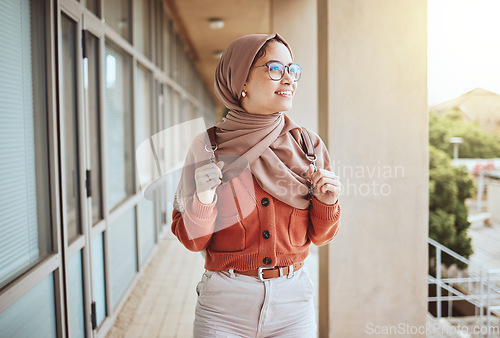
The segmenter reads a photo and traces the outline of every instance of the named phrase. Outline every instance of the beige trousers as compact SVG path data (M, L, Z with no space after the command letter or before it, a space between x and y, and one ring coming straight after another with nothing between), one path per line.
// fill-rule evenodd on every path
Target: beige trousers
M195 312L194 331L194 338L219 337L283 337L312 338L317 336L317 329L313 299L314 293L314 288L308 272L305 266L289 275L261 281L256 277L243 275L229 271L210 271L206 270L197 286L198 299Z

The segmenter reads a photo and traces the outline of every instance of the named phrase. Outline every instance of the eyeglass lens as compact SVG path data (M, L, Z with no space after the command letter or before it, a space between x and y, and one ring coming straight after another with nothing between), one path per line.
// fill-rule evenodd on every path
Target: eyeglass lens
M268 64L268 66L269 74L272 80L280 80L283 78L284 74L285 66L282 64L278 62L272 62ZM294 81L298 81L300 77L301 71L301 67L296 64L292 64L286 67L287 69L288 67L288 73L290 74Z

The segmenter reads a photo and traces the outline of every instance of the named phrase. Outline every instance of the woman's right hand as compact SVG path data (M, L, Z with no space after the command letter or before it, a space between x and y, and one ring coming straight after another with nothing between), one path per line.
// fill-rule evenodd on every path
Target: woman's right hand
M222 177L222 173L221 171L224 165L224 162L220 161L216 164L214 163L210 163L196 169L195 171L196 193L200 202L204 204L210 204L213 202L216 190L216 189L221 183Z

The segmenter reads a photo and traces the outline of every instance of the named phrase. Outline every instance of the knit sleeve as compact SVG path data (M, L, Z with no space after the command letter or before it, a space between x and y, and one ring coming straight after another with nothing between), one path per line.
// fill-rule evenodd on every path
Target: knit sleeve
M208 245L212 236L217 216L217 210L216 206L217 200L217 194L215 194L214 201L210 204L204 204L200 202L195 194L187 201L184 213L174 209L172 219L171 231L188 250L195 251L200 251L205 249Z
M310 214L311 223L308 230L308 234L312 242L318 246L326 244L332 240L337 235L339 228L341 210L338 199L334 205L328 205L321 202L313 196ZM315 132L310 132L311 138L315 148L319 161L315 164L320 168L332 171L330 155L326 146L320 137Z
M314 197L312 197L312 205L310 211L310 217L311 223L308 229L308 233L309 237L314 244L319 246L324 245L331 241L338 233L340 220L341 210L338 199L335 204L331 205L324 204Z

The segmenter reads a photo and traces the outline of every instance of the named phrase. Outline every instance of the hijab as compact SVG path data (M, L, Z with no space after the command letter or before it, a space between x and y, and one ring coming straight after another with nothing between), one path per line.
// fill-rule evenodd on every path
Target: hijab
M305 155L301 143L301 128L283 112L264 115L247 113L240 103L241 94L252 64L257 53L267 41L276 37L288 48L293 59L292 52L288 44L279 34L254 34L241 37L232 42L223 53L215 72L215 91L218 97L230 111L221 123L216 124L216 142L218 147L215 153L219 160L224 161L222 185L249 168L256 181L262 189L277 199L295 208L306 209L309 205L309 180L306 175L310 162ZM192 196L195 190L193 168L210 162L210 154L204 150L204 144L210 144L206 133L202 133L193 143L186 162L179 187L182 188L184 197ZM310 132L317 157L316 167L330 169L329 155L324 144L315 133ZM177 203L176 209L182 211L183 207L179 208ZM188 177L193 177L188 185Z

